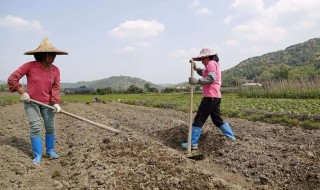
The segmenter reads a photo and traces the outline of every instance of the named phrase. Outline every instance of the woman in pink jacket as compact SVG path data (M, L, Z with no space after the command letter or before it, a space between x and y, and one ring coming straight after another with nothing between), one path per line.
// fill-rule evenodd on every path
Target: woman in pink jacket
M220 68L218 55L212 50L204 47L201 51L199 56L192 58L195 61L202 61L202 63L205 67L204 69L196 68L196 65L194 68L197 72L202 78L198 79L194 78L189 78L189 84L198 85L202 85L203 98L199 107L193 123L192 130L191 143L191 147L195 150L198 146L198 141L201 135L202 127L206 121L209 116L210 116L215 126L219 128L226 137L233 140L237 140L236 139L229 124L224 122L221 116L220 112L221 94L220 90L221 82L221 72ZM187 148L187 143L182 143L182 147Z
M24 103L25 112L29 122L30 128L30 137L34 155L33 163L40 163L42 156L42 141L41 128L42 124L41 120L43 119L45 128L45 132L46 154L53 158L58 158L58 155L54 152L55 138L55 112L61 112L61 107L59 106L60 100L60 71L53 63L55 59L56 55L63 55L69 53L57 49L51 44L46 37L41 43L37 49L25 52L25 55L34 55L36 61L27 62L21 66L9 76L8 80L9 92L17 92L20 94L20 98ZM30 98L46 104L52 105L56 110L54 111L46 107L30 102ZM25 91L19 81L23 76L27 76L27 86Z

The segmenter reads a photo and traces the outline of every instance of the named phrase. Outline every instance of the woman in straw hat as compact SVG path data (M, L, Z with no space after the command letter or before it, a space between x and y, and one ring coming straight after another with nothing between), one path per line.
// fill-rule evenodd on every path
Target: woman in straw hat
M58 155L54 152L55 142L55 112L60 112L61 108L59 105L60 101L60 97L59 93L60 89L60 71L53 63L55 59L56 55L67 55L67 52L56 49L53 45L46 37L41 43L37 49L25 52L24 55L34 55L36 61L27 62L21 66L9 76L8 80L9 92L17 92L20 94L20 98L24 103L25 112L29 122L30 128L30 137L34 155L33 163L40 163L42 156L42 151L41 118L44 120L45 132L46 154L53 158L58 158ZM46 104L54 105L55 111L43 106L30 102L30 98ZM23 76L27 76L27 86L25 91L19 81Z
M199 79L193 78L189 78L189 84L198 85L202 85L203 98L199 107L193 123L192 130L191 143L191 147L195 150L198 146L198 141L201 135L202 127L210 115L213 122L215 126L219 128L226 137L233 140L237 140L236 139L229 124L224 122L221 116L220 112L221 94L220 90L221 82L221 72L219 63L219 59L217 53L210 49L204 47L201 51L199 56L192 58L195 61L202 61L202 64L206 67L203 69L197 68L194 64L194 68L200 76L204 77ZM182 143L182 147L187 148L187 143Z

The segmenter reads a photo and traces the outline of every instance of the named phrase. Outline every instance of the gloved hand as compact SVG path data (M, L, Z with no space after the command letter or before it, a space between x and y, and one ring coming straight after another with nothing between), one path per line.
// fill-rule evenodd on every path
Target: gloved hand
M189 84L196 85L196 84L200 84L200 80L195 78L190 77L189 80Z
M56 109L55 112L59 113L61 110L61 106L60 108L59 104L55 104L52 106Z
M24 92L24 93L20 95L20 99L23 101L30 102L30 97L28 93L26 92Z

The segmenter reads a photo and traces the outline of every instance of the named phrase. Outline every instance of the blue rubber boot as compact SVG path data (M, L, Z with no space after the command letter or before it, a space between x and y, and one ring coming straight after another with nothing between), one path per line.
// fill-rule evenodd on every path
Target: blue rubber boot
M32 139L31 137L31 142L33 150L34 157L33 162L34 163L38 164L39 163L40 163L42 156L42 138L40 137L33 137Z
M58 154L57 155L54 151L55 145L54 147L55 143L55 135L46 135L46 140L45 138L46 142L45 140L46 144L46 154L50 156L51 158L55 158L55 159L59 157Z
M219 127L222 132L226 137L235 141L236 139L229 124L227 123L225 123Z
M193 149L197 149L198 147L198 141L200 137L202 130L202 128L200 127L194 127L193 125L192 129L191 144L191 148ZM188 143L182 143L182 147L185 148L187 148Z

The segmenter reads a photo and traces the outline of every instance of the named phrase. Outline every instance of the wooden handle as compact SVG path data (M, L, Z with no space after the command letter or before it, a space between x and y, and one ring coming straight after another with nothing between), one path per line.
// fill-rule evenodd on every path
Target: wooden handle
M113 128L111 127L106 126L95 122L81 117L70 113L62 110L58 113L62 113L64 114L75 118L86 122L94 125L95 126L102 128L115 133L119 133L122 131ZM55 110L55 107L51 106L35 100L31 99L30 100L30 101L42 106L44 106L51 109Z
M191 144L192 128L193 112L193 93L194 87L191 83L190 86L190 97L189 114L189 125L188 134L187 151L187 157L190 157L191 155ZM194 61L192 60L190 60L191 66L191 78L195 77L194 76Z
M194 76L194 68L195 62L192 60L190 60L191 66L191 75L190 75L192 79Z

